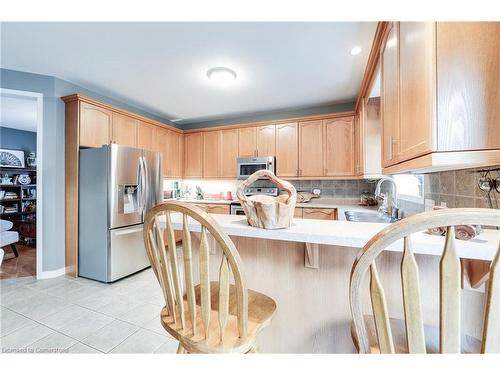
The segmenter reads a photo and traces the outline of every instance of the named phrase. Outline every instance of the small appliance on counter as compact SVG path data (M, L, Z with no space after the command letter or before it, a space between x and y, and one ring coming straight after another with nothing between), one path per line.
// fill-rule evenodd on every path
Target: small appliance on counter
M162 201L162 162L160 153L114 144L97 148L81 149L80 154L79 197L79 233L78 270L79 276L105 282L112 282L150 266L143 240L143 227L144 215L148 210Z

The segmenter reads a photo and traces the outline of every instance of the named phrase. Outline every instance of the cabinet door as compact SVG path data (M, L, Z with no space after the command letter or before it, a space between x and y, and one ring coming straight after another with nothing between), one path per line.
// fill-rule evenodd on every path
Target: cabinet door
M219 214L230 214L230 206L225 204L217 204L213 205L207 204L209 205L205 205L206 207L205 211L208 213Z
M162 159L162 169L163 177L170 177L171 173L171 164L168 158L169 136L169 130L158 126L156 126L154 132L154 138L155 146L154 151L160 152Z
M167 154L168 162L169 162L168 175L169 177L178 178L182 177L182 134L175 131L168 130Z
M155 150L154 139L154 131L156 126L142 121L138 121L137 128L137 147L140 148L150 150Z
M398 147L398 161L404 161L428 153L432 151L432 130L435 123L435 49L435 22L401 22L399 26L400 74L400 113Z
M261 126L257 128L256 136L257 138L257 156L276 156L276 149L275 145L276 135L275 136L276 129L276 125L269 125L265 126Z
M219 177L221 173L220 169L220 165L221 135L221 131L212 131L208 132L203 132L203 177L210 178L215 178Z
M247 156L257 156L256 127L247 127L245 128L239 128L239 142L238 140L239 147L239 151L238 153L240 157Z
M189 133L184 135L184 177L202 177L203 173L202 173L203 143L202 139L204 135L201 132L197 133Z
M323 176L323 129L321 120L314 120L312 121L299 122L299 176L312 177Z
M304 208L303 211L303 216L301 216L305 219L310 219L331 220L337 220L337 210L335 209L331 209L309 208Z
M301 208L295 208L294 211L294 218L302 218L303 216L303 209Z
M344 118L336 118L323 120L325 142L324 140L324 154L325 176L330 176L334 177L343 176L351 176L355 174L355 167L354 126L354 117L346 117Z
M283 177L293 177L298 176L298 123L286 123L284 124L280 124L276 126L276 155L277 175Z
M391 23L381 53L381 96L382 118L382 164L384 167L392 165L397 162L397 142L399 135L398 129L399 127L399 87L398 83L399 79L399 32L397 23Z
M221 130L221 173L220 177L231 178L236 178L236 171L237 169L236 160L238 156L238 147L239 129L230 129L226 130Z
M102 145L109 144L110 140L110 132L112 120L112 111L84 102L80 102L80 146L87 147L101 147Z
M500 97L498 93L500 86L500 22L439 22L437 26L437 47L438 127L438 151L472 150L485 149L500 149Z
M137 147L137 121L136 119L119 113L113 112L112 119L112 129L111 142L116 144L129 146L132 147Z

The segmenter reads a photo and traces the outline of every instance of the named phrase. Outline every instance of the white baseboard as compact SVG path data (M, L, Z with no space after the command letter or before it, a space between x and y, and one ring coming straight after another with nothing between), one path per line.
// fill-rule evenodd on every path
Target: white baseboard
M37 279L45 279L54 278L66 274L66 268L64 267L59 269L50 271L42 271L41 273L37 275Z

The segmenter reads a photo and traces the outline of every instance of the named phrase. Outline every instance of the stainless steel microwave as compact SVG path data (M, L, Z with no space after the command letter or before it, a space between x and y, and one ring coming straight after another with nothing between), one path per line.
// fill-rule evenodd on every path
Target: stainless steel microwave
M255 172L264 169L271 171L272 173L276 173L275 168L275 156L268 156L266 157L241 157L237 158L237 173L238 179L246 179Z

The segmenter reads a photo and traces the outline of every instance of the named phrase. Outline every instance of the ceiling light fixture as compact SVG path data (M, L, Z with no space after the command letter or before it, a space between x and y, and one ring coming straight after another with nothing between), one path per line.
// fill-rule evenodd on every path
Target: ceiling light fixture
M212 81L217 84L222 85L226 85L230 84L236 80L237 76L236 72L230 68L224 67L215 67L207 70L207 77Z
M351 53L352 56L357 55L361 53L362 52L362 48L359 46L357 46L352 48L350 53Z

